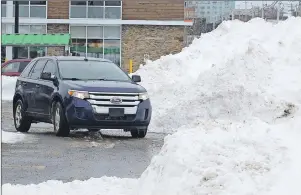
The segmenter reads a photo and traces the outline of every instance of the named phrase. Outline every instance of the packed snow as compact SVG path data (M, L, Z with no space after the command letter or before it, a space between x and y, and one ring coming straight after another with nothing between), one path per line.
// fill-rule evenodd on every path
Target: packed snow
M2 76L2 83L1 81L2 87L2 100L12 100L14 95L16 82L17 78L18 77Z
M150 95L153 106L153 115L150 131L157 132L172 133L166 137L160 153L152 159L151 163L139 179L125 179L103 177L98 179L65 183L58 181L48 181L35 185L19 185L3 184L3 194L59 194L94 194L157 195L162 194L171 195L180 194L191 195L195 194L200 195L210 194L219 195L281 195L285 194L296 195L301 193L300 186L301 173L299 166L301 162L300 154L301 143L299 139L301 135L301 113L299 109L301 102L301 18L291 18L286 21L274 25L261 19L254 19L247 23L236 21L225 21L214 31L203 36L196 40L179 54L166 56L142 66L135 74L141 75L143 81L142 85L146 87Z
M4 131L2 129L1 139L2 143L7 143L11 144L23 141L24 140L26 135L25 135L21 133L14 132L10 132Z

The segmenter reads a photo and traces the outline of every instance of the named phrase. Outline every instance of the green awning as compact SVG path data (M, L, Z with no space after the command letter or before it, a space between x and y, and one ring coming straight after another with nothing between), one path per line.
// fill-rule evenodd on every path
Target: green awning
M1 37L1 42L3 46L69 46L71 42L70 41L70 34L3 34Z

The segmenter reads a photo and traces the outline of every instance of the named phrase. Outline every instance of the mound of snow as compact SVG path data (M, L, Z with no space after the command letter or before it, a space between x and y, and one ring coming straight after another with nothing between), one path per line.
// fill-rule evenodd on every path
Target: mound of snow
M170 133L195 118L239 120L246 120L250 117L259 117L266 121L271 121L278 117L285 108L293 102L301 102L301 97L293 94L301 93L300 89L301 79L299 79L301 57L300 53L301 29L297 24L301 23L301 18L292 18L284 22L274 25L258 18L246 23L235 21L228 21L223 23L214 31L195 40L190 47L184 49L181 53L164 57L142 67L135 73L142 76L142 85L149 91L153 106L154 113L149 131Z
M17 77L2 76L1 80L2 88L2 100L7 100L11 101L13 98L15 90L16 80L17 82Z
M14 195L18 194L27 195L42 195L40 194L47 195L68 195L66 194L75 195L85 195L83 194L92 195L128 195L133 194L137 184L137 179L121 179L113 177L103 177L99 179L93 178L86 181L80 181L76 180L71 182L65 183L58 181L52 180L35 185L16 185L6 184L2 185L3 194L8 195Z
M19 142L23 140L24 140L26 135L20 133L14 132L10 132L2 131L1 138L2 143L10 143L10 144Z
M175 133L166 137L163 148L159 154L153 158L151 163L139 179L135 180L121 179L110 182L103 182L106 177L95 180L79 181L64 184L52 181L37 185L26 186L5 184L2 191L8 194L14 194L20 191L30 194L46 194L55 189L55 194L81 194L85 193L94 194L134 194L153 195L164 194L168 195L183 194L247 195L252 194L265 195L269 193L276 195L281 189L284 193L286 186L281 179L282 175L296 179L300 178L301 173L297 171L300 160L298 152L301 145L299 141L301 134L300 124L301 116L299 108L301 104L301 54L301 18L291 18L284 22L274 25L261 19L254 19L247 23L236 21L223 22L216 30L197 39L180 53L163 57L142 67L135 73L142 76L142 84L149 92L154 110L150 130L160 132ZM301 193L296 181L290 182L291 191ZM286 169L290 166L294 167L295 171ZM94 191L87 191L95 185ZM116 191L116 184L120 191Z

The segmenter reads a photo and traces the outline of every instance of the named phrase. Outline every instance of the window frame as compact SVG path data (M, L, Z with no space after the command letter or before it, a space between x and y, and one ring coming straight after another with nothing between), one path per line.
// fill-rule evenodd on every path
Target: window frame
M118 40L119 42L119 49L120 53L119 56L119 60L120 64L117 66L122 66L122 31L122 25L69 25L69 34L71 34L71 39L85 39L86 43L85 55L87 55L88 51L88 40L91 39L96 39L94 38L89 38L88 35L88 27L91 27L98 26L102 27L102 37L99 37L100 41L101 39L103 44L105 43L105 40ZM119 38L105 38L105 28L108 27L112 27L110 26L119 27ZM71 33L71 27L72 27L76 26L85 27L86 32L85 30L86 37L84 38L81 36L77 37L73 37ZM102 55L104 59L105 53L105 49L103 49ZM105 44L104 47L102 47L105 48Z
M37 5L33 4L32 6L31 1L27 1L29 2L28 5L23 4L25 5L23 6L28 6L28 16L23 17L21 16L19 17L24 18L34 18L32 19L40 18L47 19L48 17L48 2L47 0L45 5ZM45 17L31 17L31 6L38 7L45 7ZM13 3L13 18L14 16L14 6L15 6ZM22 8L22 3L21 5L19 3L19 8L20 10L20 5Z
M21 78L29 78L29 74L30 75L33 68L37 62L39 60L33 60L30 62L29 63L26 67L22 72L20 75ZM23 75L27 73L24 72L28 69L30 70L28 71L27 75Z
M44 71L49 61L50 62L54 64L54 74L57 78L58 76L58 69L57 64L54 60L50 59L47 59L47 60L42 70L41 74L45 72Z
M122 10L123 6L123 2L122 0L118 0L120 1L120 6L107 6L105 0L103 0L103 5L89 6L88 2L87 0L85 5L71 5L71 1L69 1L69 19L89 19L88 14L89 7L103 8L103 16L100 18L89 18L92 19L96 19L113 20L122 20L122 14L123 16ZM106 18L106 8L120 8L120 18L116 19L112 18ZM84 18L78 17L72 17L71 15L71 11L72 7L85 7L85 16Z
M40 77L43 70L48 60L49 59L44 58L36 60L36 61L34 65L31 69L29 74L28 75L29 79L34 80L40 80ZM39 61L46 61L43 66L42 69L38 78L32 78L32 74L34 69L35 69L36 66Z

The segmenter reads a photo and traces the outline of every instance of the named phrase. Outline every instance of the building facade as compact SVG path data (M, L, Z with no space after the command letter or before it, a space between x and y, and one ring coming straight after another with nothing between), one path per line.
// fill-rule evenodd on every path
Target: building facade
M195 14L196 18L205 18L207 23L218 23L221 21L229 19L229 15L230 16L232 11L235 7L235 1L233 0L230 0L226 1L189 1L185 2L185 7L188 8L194 8L195 10Z
M184 0L148 0L98 1L80 1L58 0L52 0L50 1L20 1L19 9L20 19L19 33L35 34L48 33L71 33L71 43L70 50L74 55L96 57L109 59L127 69L129 59L133 59L134 70L138 68L140 64L144 63L145 58L152 60L158 59L160 56L180 52L183 47L184 27L193 23L184 21ZM14 1L1 1L2 17L2 34L14 33ZM38 56L49 55L63 55L65 48L50 47L46 48L40 47L18 47L19 51L19 57L30 57L31 52L37 52ZM6 59L13 59L12 47L1 48L6 51Z

